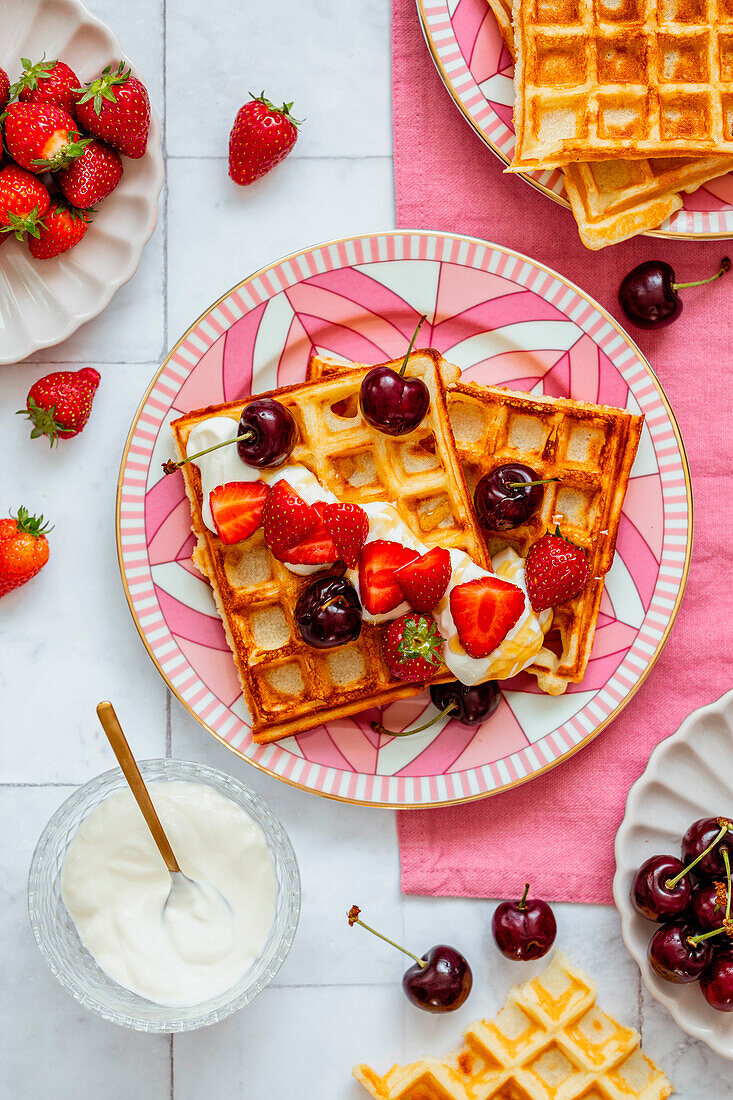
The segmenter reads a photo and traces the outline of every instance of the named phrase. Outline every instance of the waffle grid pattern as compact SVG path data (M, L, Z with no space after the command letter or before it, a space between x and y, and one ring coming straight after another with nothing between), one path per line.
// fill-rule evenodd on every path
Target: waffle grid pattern
M514 0L513 18L517 45L515 125L518 136L513 168L555 167L577 160L733 153L733 6L729 0Z
M537 977L510 991L506 1004L493 1020L478 1020L465 1030L463 1048L444 1060L427 1058L407 1066L395 1066L383 1077L366 1065L356 1065L352 1074L376 1100L635 1100L666 1100L673 1088L663 1071L641 1052L639 1032L623 1026L596 1006L597 987L591 979L571 963L561 951L556 951L549 966Z
M201 510L201 477L193 462L183 468L197 542L193 560L210 581L252 718L253 736L258 743L266 743L340 717L421 693L423 686L394 680L381 657L381 638L385 627L363 624L361 638L341 648L319 651L302 641L293 618L298 595L308 580L293 573L268 552L261 528L242 544L226 545L204 525ZM426 544L465 549L480 565L488 562L450 430L438 353L412 353L406 374L423 378L431 392L430 410L417 431L395 439L370 427L358 413L358 390L369 367L322 381L271 391L295 415L300 437L289 461L305 466L341 500L361 504L379 501L392 501L409 527ZM245 402L236 402L196 411L173 422L172 429L180 456L185 455L188 436L195 425L216 414L238 420Z
M527 671L536 676L540 688L550 694L562 694L570 683L582 681L590 656L606 573L612 565L622 506L644 418L625 411L558 398L531 396L503 388L457 383L458 369L442 360L443 379L450 384L447 393L449 416L458 452L471 496L480 478L498 466L518 462L532 467L541 479L558 478L558 482L545 486L542 509L525 524L511 531L483 535L490 556L509 545L524 558L532 544L547 530L560 526L562 534L586 550L592 579L580 595L554 608L552 631L545 646ZM343 366L315 356L309 362L308 377L316 379L343 370Z

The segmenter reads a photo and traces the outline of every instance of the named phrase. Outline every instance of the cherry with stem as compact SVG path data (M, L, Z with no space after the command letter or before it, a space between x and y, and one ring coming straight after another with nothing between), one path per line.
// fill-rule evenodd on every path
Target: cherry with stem
M369 371L362 381L360 389L360 406L362 414L368 424L380 431L393 436L408 434L417 428L428 411L430 396L428 388L424 381L417 377L405 378L405 373L415 341L427 315L423 315L417 323L399 372L386 365L378 366Z
M687 282L676 282L675 273L671 265L663 261L647 261L634 268L623 278L619 291L619 302L629 320L639 327L648 329L663 327L672 323L680 315L683 304L678 291L713 282L732 269L730 257L724 257L717 272L709 278Z

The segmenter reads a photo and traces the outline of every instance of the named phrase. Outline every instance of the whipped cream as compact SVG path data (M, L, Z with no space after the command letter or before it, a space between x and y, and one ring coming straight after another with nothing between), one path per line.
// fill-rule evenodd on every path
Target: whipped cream
M163 916L171 879L130 791L123 790L107 798L83 822L66 852L61 879L63 900L82 941L102 969L117 983L158 1004L197 1005L226 991L246 974L265 946L276 911L277 882L267 840L259 825L240 807L207 784L185 781L148 783L151 796L184 873L202 884L202 889L184 890Z
M523 560L512 549L504 549L492 559L493 569L502 579L513 584L523 592L525 604L522 616L496 649L487 657L479 659L471 657L460 644L456 627L450 611L450 592L457 585L489 575L488 571L481 568L464 551L450 550L452 574L449 586L434 613L440 632L445 639L442 656L447 667L460 682L471 685L491 679L504 679L515 675L532 663L541 647L552 616L551 612L543 612L539 618L532 610L526 591ZM261 480L271 486L284 479L309 505L318 501L337 502L338 498L321 485L311 471L299 464L285 465L272 469L257 469L242 462L234 446L220 448L195 460L201 473L203 500L202 515L207 528L215 532L208 496L214 488L229 481ZM382 540L396 542L423 555L430 548L416 537L392 503L377 502L361 505L370 520L366 543ZM189 436L187 452L195 453L220 441L236 439L238 422L228 417L212 417L196 427ZM392 620L410 611L410 604L405 601L387 613L372 614L363 606L357 569L349 569L345 575L359 594L364 622L377 624ZM328 563L317 565L297 565L284 562L289 570L300 575L308 575L328 567Z

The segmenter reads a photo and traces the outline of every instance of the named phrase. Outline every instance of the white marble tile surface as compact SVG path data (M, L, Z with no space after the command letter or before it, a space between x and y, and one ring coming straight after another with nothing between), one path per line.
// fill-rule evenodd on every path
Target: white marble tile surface
M122 593L115 555L114 500L120 456L131 417L163 352L210 302L252 270L282 254L326 238L393 225L389 73L389 3L334 0L237 4L188 0L92 0L93 11L112 25L145 77L165 126L168 172L158 227L136 276L103 314L59 347L0 373L0 504L2 511L22 503L41 509L54 524L51 564L31 585L3 599L0 608L0 830L3 836L0 919L3 971L0 1017L1 1096L14 1100L130 1100L195 1100L203 1096L319 1100L357 1100L361 1092L348 1074L358 1059L385 1070L393 1061L452 1049L458 1041L461 1025L500 1006L510 984L531 971L500 959L490 940L491 901L402 898L393 814L340 805L300 793L248 767L202 731L167 693L138 638ZM111 756L97 729L94 703L112 697L139 756L171 755L209 763L244 778L267 799L292 836L303 875L303 911L296 942L273 987L242 1013L211 1029L170 1039L125 1032L98 1020L76 1005L46 969L35 947L26 913L25 888L32 849L47 818L76 785L110 766ZM602 1006L642 1030L646 1051L670 1072L682 1100L733 1097L731 1066L685 1035L640 987L638 973L623 946L614 909L563 904L556 907L560 945L598 980ZM225 152L230 119L250 88L293 100L306 121L295 153L271 176L245 191L227 180ZM476 985L468 1004L455 1015L434 1018L409 1007L400 990L403 959L359 928L348 929L344 911L356 901L369 921L418 951L445 939L462 948L473 964ZM30 443L22 418L13 416L32 381L57 363L97 364L103 376L91 420L83 436L51 453L43 442Z

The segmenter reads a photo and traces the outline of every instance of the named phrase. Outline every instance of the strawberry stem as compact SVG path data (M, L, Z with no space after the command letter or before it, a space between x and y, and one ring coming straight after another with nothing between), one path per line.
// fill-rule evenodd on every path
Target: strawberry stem
M402 731L393 731L374 721L371 722L372 731L382 734L398 737L410 736L415 733L421 732L431 727L441 719L449 714L454 712L458 709L454 703L449 703L440 713L436 715L428 722L416 728Z
M257 434L251 429L246 432L237 436L230 440L224 440L185 458L177 461L172 460L168 460L162 463L162 468L165 475L171 474L190 462L206 454L225 446L241 441L248 441L253 439Z
M730 822L724 819L719 819L721 827L719 832L712 842L688 865L674 878L666 880L665 884L666 888L670 890L674 889L684 876L696 866L719 842L726 832L733 831L733 827Z
M713 276L700 280L682 283L673 283L672 286L675 291L688 288L704 285L716 280L731 269L731 259L725 256L722 261L719 270Z
M411 952L395 942L374 929L359 918L360 910L358 906L354 905L347 914L350 928L357 924L413 959L422 969L427 965L426 960L419 958Z
M16 514L11 512L10 515L16 522L18 531L24 533L32 535L35 538L40 538L44 536L54 528L46 522L45 524L43 515L37 516L31 515L25 507L20 506Z
M409 344L406 354L399 372L400 376L404 376L408 361L418 334L422 325L426 319L426 315L422 315L418 322Z

